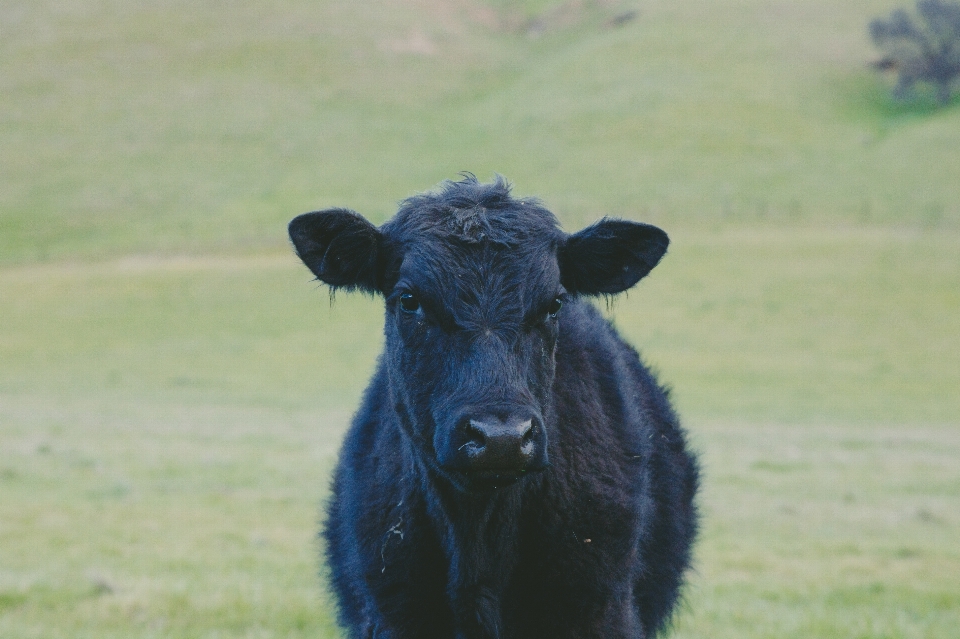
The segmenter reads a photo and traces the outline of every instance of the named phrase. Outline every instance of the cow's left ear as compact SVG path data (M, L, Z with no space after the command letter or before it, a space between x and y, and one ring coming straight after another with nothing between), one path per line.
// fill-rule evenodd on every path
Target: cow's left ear
M288 228L290 237L300 258L320 280L335 288L358 289L373 293L379 290L379 259L383 243L380 231L359 214L346 209L329 209L302 214L291 221Z
M654 268L665 253L669 244L669 239L666 233L656 226L616 219L605 219L567 238L558 251L558 255L562 284L570 293L590 295L616 294L629 289Z

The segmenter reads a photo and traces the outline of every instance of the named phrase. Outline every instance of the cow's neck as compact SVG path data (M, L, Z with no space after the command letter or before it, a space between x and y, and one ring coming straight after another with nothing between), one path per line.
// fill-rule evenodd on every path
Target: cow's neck
M501 600L518 562L520 515L524 482L484 494L468 494L457 490L444 480L435 477L428 480L433 494L429 511L442 541L448 562L448 582L447 589L451 605L461 636L472 639L501 636Z
M418 439L419 430L412 421L412 417L400 402L394 402L399 427L406 433L407 459L417 477L428 515L441 543L448 563L447 590L457 629L457 639L489 639L501 636L501 600L518 562L521 507L524 495L536 479L528 477L513 485L482 493L465 493L454 488L433 462L423 459L421 450L428 449L425 442Z

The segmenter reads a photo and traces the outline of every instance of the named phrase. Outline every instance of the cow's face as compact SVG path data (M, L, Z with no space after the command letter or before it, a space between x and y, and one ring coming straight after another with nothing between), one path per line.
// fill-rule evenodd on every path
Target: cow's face
M553 215L535 203L513 200L502 182L486 185L467 180L446 184L443 191L406 200L396 217L378 230L354 212L338 209L305 214L291 222L290 233L299 255L320 279L335 287L359 288L383 294L386 302L385 355L392 401L406 434L425 463L461 490L485 490L509 484L548 465L547 442L554 409L550 400L554 375L556 346L563 322L563 304L579 294L616 294L632 286L654 266L666 250L667 236L656 227L609 219L570 237L561 232Z
M566 293L561 284L555 246L549 241L531 241L528 245L506 246L485 242L474 244L427 236L419 238L404 252L386 291L386 358L398 410L424 452L457 485L504 485L547 464L547 424L559 319Z

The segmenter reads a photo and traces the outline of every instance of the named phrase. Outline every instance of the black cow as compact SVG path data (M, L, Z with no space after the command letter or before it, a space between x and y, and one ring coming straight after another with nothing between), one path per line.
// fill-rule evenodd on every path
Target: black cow
M289 231L298 255L320 280L335 288L380 293L385 299L385 348L340 453L324 535L341 622L355 639L608 639L652 637L665 627L677 600L696 530L697 467L665 392L633 351L585 297L614 295L630 288L656 265L669 245L666 233L653 226L607 218L571 236L562 232L554 215L533 200L512 198L502 178L485 185L470 176L402 202L397 215L378 229L352 210L334 209L304 214L291 221Z

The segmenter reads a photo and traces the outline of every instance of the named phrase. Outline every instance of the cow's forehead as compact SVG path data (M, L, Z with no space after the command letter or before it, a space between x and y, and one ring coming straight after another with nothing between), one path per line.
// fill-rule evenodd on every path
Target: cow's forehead
M530 241L516 246L506 246L490 242L475 244L452 241L448 238L425 237L407 244L403 253L397 279L418 288L451 299L511 295L534 298L555 294L560 282L555 246L546 241ZM547 293L540 289L550 289Z
M487 185L468 180L461 182L447 182L436 191L411 197L403 202L394 218L384 225L383 231L405 245L428 240L469 244L482 244L491 243L504 246L516 247L529 242L558 242L562 234L556 217L535 199L518 199L511 197L508 185L500 179Z
M489 303L493 297L514 296L522 306L538 303L540 297L554 295L559 285L556 251L564 236L554 215L535 200L513 199L505 183L480 184L459 182L447 184L441 191L416 196L403 202L396 216L381 228L392 246L396 281L411 285L443 298L446 304L482 299Z

